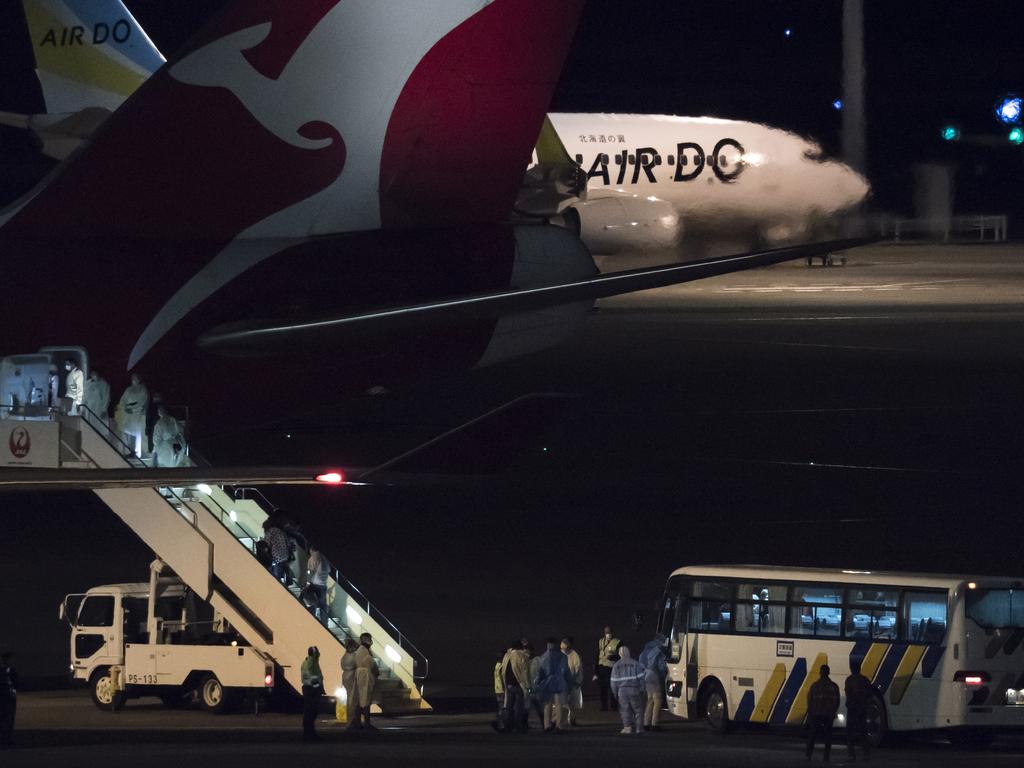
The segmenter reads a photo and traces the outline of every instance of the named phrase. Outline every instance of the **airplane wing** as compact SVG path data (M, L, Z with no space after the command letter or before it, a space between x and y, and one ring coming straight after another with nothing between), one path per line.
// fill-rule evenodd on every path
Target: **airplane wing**
M86 469L10 468L0 469L0 492L96 490L153 487L194 487L202 484L246 486L251 485L338 485L356 481L362 470L349 468L344 470L317 467L261 467L211 467Z
M554 306L672 285L855 247L871 241L867 239L844 239L660 266L601 274L585 279L545 286L518 288L458 297L414 305L383 308L360 313L288 323L231 324L212 329L200 337L199 345L207 350L230 355L287 351L312 344L335 343L356 335L462 322L468 319L492 318Z

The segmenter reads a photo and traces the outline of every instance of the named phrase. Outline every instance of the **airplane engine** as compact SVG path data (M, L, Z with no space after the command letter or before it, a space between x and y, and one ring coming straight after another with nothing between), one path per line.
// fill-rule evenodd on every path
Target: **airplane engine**
M510 283L511 289L526 289L581 280L597 274L598 270L587 248L579 238L561 228L547 225L521 225L514 228L515 252ZM535 352L555 345L572 335L583 321L593 304L593 300L586 300L503 316L498 319L489 342L476 367L481 367Z
M601 256L664 250L677 246L683 235L683 223L672 205L661 199L636 195L623 195L597 198L579 202L563 211L564 225L571 231L577 233L593 254Z

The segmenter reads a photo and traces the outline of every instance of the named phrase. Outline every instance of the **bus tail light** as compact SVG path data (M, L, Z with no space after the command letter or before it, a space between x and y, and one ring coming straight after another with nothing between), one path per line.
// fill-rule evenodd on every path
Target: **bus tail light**
M968 686L978 686L991 682L991 677L988 672L982 671L964 671L962 670L955 673L954 678L954 682L962 682Z

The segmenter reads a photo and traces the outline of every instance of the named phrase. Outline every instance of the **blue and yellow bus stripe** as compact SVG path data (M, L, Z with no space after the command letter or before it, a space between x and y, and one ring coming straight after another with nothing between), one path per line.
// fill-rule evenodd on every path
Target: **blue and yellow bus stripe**
M904 648L903 655L896 670L895 676L889 692L890 702L897 706L902 700L904 695L912 680L914 673L925 654L926 646L917 645Z
M766 723L787 677L786 666L779 661L775 666L758 700L749 720L755 723Z
M828 663L828 657L826 653L819 653L815 659L810 672L803 680L798 693L793 700L783 718L778 719L780 723L784 722L789 725L799 725L803 723L807 713L809 688L820 676L821 667Z

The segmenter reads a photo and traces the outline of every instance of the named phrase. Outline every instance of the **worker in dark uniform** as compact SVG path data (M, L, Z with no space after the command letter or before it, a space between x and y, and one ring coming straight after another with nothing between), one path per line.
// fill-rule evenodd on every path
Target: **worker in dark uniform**
M850 674L845 683L845 690L847 714L847 737L848 753L851 760L856 760L855 744L861 743L864 759L870 759L870 743L867 731L867 710L873 698L873 689L870 682L861 672L861 663L858 659L850 662Z
M829 678L830 669L827 664L821 667L819 680L812 684L808 693L807 727L808 731L805 754L808 760L811 759L817 735L822 734L824 742L824 761L829 762L831 748L833 723L840 704L840 694L838 686Z
M315 645L308 648L308 655L301 667L301 675L303 706L303 741L318 741L319 737L315 734L315 722L321 695L323 694L323 678L319 662L319 650Z
M14 745L13 737L16 712L18 681L17 672L11 663L11 654L8 650L0 656L0 747L6 748Z

